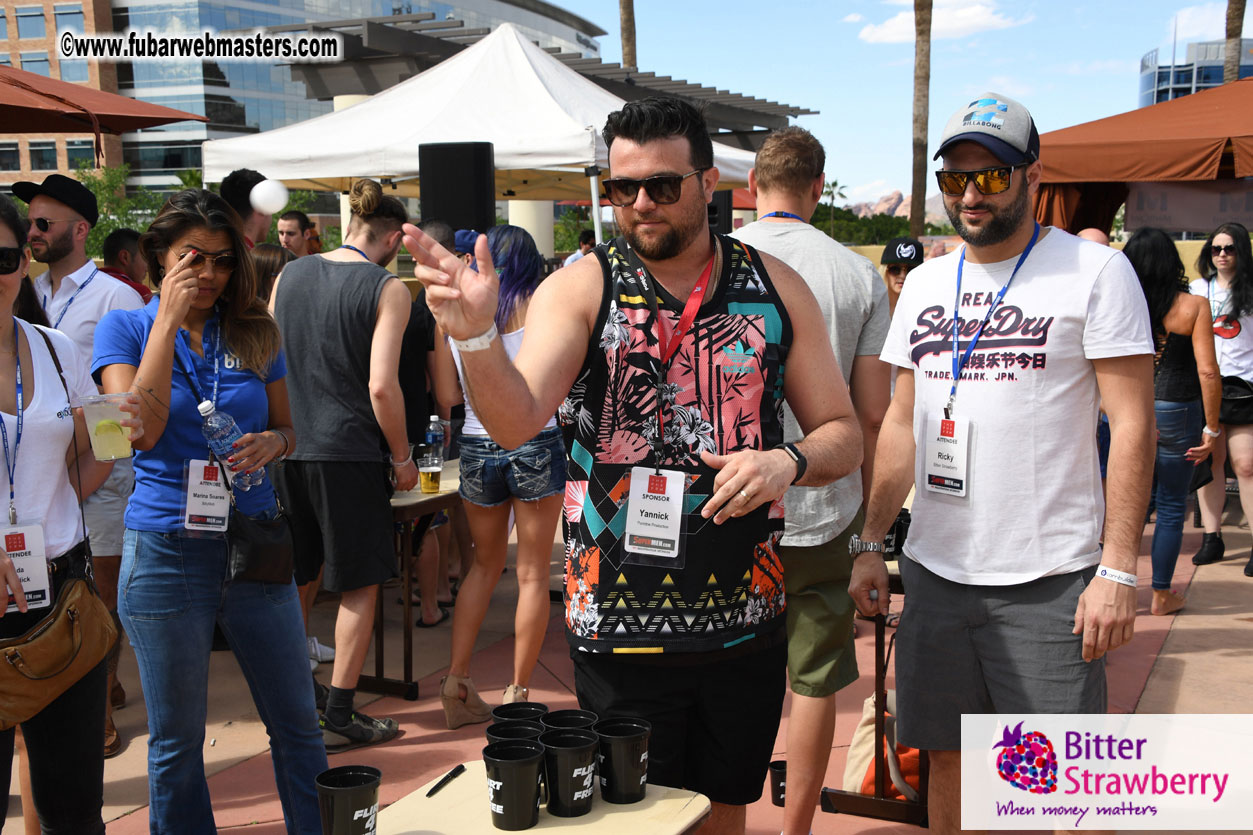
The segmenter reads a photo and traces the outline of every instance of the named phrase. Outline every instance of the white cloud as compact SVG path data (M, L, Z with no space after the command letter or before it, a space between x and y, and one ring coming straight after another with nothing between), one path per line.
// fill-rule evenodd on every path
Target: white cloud
M990 77L976 86L967 86L964 92L968 95L973 96L990 91L1002 94L1020 100L1029 98L1034 92L1034 87L1005 75L999 75Z
M868 202L877 200L886 193L891 191L886 180L878 179L870 182L846 188L846 199L848 203Z
M864 19L863 15L854 12L849 14L842 18L841 22L846 23L857 23L863 21Z
M1164 42L1167 46L1175 39L1181 48L1186 43L1194 41L1220 40L1225 38L1226 2L1209 2L1182 8L1165 25ZM1244 29L1248 34L1253 18L1253 4L1245 8Z
M1140 64L1138 60L1108 59L1103 60L1073 61L1059 67L1058 71L1062 74L1073 76L1111 76L1121 78L1138 76Z
M966 37L979 32L1010 28L1030 22L1034 18L1030 15L1015 19L1007 16L998 9L998 0L936 0L933 11L931 37L933 41ZM859 39L869 43L911 43L914 39L914 17L912 11L902 11L882 23L866 25L859 33ZM906 5L896 0L889 0L888 5Z

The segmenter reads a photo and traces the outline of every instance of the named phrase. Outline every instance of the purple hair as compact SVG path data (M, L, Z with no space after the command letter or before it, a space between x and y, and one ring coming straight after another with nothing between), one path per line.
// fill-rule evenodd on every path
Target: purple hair
M499 225L491 228L487 234L493 264L497 271L499 282L498 306L495 318L497 328L503 332L507 323L520 303L528 299L533 293L543 277L543 259L532 237L524 228L508 225Z

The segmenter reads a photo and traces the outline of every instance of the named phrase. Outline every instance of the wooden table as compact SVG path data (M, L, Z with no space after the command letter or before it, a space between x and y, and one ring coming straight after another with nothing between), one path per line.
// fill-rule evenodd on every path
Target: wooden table
M464 763L467 770L430 799L424 796L442 775L383 810L378 817L378 835L495 835L501 831L493 826L488 804L485 766L482 760ZM681 835L694 831L710 813L711 803L705 796L691 791L648 785L645 799L637 803L624 805L607 803L597 791L590 813L576 818L553 817L544 807L540 809L538 824L529 831L556 831L605 835Z
M387 678L384 672L384 604L381 592L376 606L374 675L361 675L357 686L366 691L398 696L412 701L419 699L418 686L413 677L413 641L414 617L412 601L413 576L412 567L415 543L420 548L421 540L436 514L460 504L459 487L459 459L444 461L438 493L422 493L418 487L406 492L397 492L391 499L394 523L398 526L395 535L395 549L402 581L403 609L403 675L401 679Z

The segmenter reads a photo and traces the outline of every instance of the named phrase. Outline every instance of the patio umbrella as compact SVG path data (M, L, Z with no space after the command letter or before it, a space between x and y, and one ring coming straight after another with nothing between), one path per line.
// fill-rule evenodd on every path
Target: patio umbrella
M100 132L116 134L184 120L208 121L206 117L122 96L77 84L69 83L0 64L0 110L5 116L0 125L0 133L95 133L97 162L100 156Z

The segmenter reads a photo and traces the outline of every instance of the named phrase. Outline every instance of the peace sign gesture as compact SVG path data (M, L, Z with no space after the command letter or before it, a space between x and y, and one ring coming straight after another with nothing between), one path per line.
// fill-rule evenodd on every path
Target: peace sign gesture
M425 286L427 304L437 322L450 337L456 340L471 339L485 334L494 322L498 301L498 284L486 235L479 235L475 245L478 273L454 254L449 252L415 225L405 223L402 228L404 245L415 259L415 277Z

